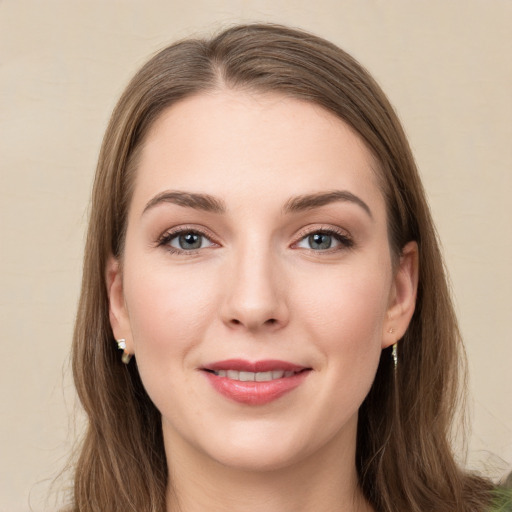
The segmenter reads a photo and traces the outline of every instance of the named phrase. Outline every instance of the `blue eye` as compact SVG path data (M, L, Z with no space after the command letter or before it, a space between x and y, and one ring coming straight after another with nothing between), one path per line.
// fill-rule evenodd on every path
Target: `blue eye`
M170 245L185 250L191 250L201 248L202 243L203 239L202 235L192 232L188 232L190 233L182 234L177 236L171 241Z
M301 239L296 245L298 247L318 251L325 251L331 249L344 248L352 247L353 243L351 239L344 235L337 233L323 230L321 231L313 232Z
M167 233L160 242L160 245L168 246L177 252L182 251L192 251L212 246L215 244L201 233L193 230L185 230L183 231Z
M333 242L333 238L331 235L324 233L316 233L308 236L307 239L310 248L314 249L323 250L331 248Z

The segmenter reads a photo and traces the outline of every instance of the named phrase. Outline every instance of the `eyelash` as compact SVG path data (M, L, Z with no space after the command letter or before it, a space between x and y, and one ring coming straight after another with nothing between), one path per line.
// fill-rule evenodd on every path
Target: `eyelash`
M190 227L184 226L165 232L157 241L157 247L163 247L172 254L181 254L190 255L197 254L202 248L190 250L182 249L178 249L171 246L170 242L182 234L194 234L204 237L216 246L220 245L215 241L211 235L196 227ZM318 254L335 252L346 249L350 249L354 247L354 241L346 232L332 228L325 228L321 228L305 230L300 232L297 239L291 246L295 246L306 238L315 234L320 234L330 236L340 243L341 247L329 248L324 250L306 249L310 251Z
M337 247L320 250L308 249L308 250L317 254L327 254L353 248L354 246L354 241L345 231L331 227L327 228L321 227L322 228L310 229L306 229L299 233L298 240L291 245L295 246L308 237L317 234L327 235L332 237L340 243L341 247Z
M202 248L190 250L173 248L170 244L171 241L183 234L193 234L201 236L205 238L215 245L219 245L215 241L211 235L196 227L192 227L182 226L163 233L161 237L158 240L156 245L159 247L163 247L172 254L181 254L190 255L197 254Z

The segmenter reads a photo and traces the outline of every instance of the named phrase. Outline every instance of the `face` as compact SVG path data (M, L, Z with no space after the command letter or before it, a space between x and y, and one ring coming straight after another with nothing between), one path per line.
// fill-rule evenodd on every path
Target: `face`
M250 95L242 92L224 91L188 98L165 111L151 128L142 151L129 213L122 268L112 259L108 270L112 326L116 338L126 338L129 352L134 353L144 386L161 414L167 452L191 451L209 460L240 468L277 468L303 460L329 447L354 453L358 410L373 381L382 349L401 337L412 314L415 286L413 252L406 250L396 269L392 264L387 234L386 205L377 181L378 165L356 133L334 115L310 103L275 95Z

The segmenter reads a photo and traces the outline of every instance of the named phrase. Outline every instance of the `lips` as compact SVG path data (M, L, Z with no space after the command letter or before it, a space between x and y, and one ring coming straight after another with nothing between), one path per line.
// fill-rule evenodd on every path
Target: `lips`
M236 359L231 359L206 365L202 370L215 390L230 400L249 405L264 405L277 399L298 387L310 373L311 369L306 367L283 361L271 360L252 362Z
M222 377L226 377L230 379L245 382L255 381L258 382L270 381L286 377L291 377L296 373L292 371L277 370L265 372L252 372L232 370L219 370L212 372L216 375Z

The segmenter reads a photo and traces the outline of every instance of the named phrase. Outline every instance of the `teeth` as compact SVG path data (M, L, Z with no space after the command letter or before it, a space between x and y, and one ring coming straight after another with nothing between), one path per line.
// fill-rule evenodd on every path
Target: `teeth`
M247 381L254 381L255 379L256 374L252 372L239 371L239 380L244 382Z
M261 382L265 381L269 381L272 380L272 371L267 371L269 372L259 372L255 374L255 381Z
M244 382L248 382L252 381L261 382L269 381L286 377L290 377L296 374L294 371L290 371L278 370L263 372L253 372L230 370L219 370L213 372L220 377L226 377L230 379Z

